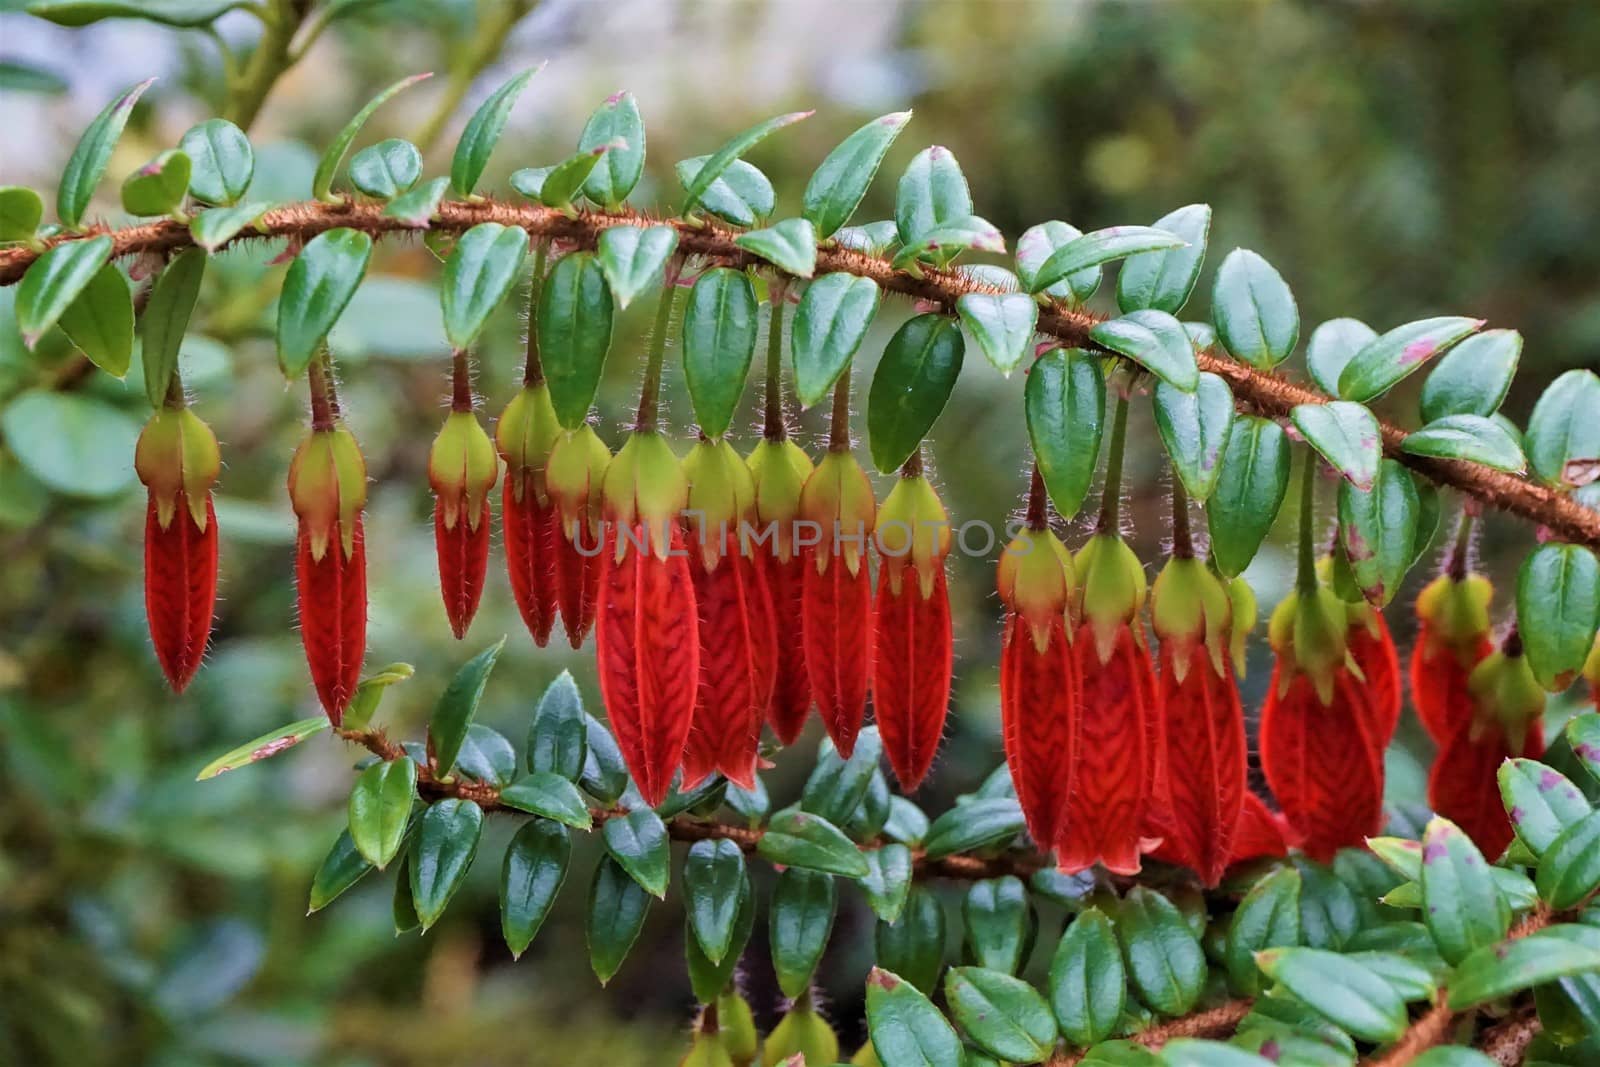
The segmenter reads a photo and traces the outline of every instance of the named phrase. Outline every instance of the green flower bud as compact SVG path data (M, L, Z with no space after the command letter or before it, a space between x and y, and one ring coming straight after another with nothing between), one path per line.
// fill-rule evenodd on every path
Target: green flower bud
M429 463L429 481L442 506L445 529L453 529L464 509L470 528L476 530L483 514L483 505L498 476L498 460L494 445L471 411L451 411L433 443Z
M183 492L196 527L204 531L207 521L206 497L220 473L220 449L211 428L187 407L177 408L164 407L154 413L140 434L135 451L135 469L141 482L148 487L156 501L158 522L163 530L168 528L175 513L178 492Z
M716 567L727 544L739 545L742 524L749 523L755 516L755 483L744 460L725 439L697 441L683 462L683 470L688 483L688 513L696 528L692 530L708 570Z
M749 1003L737 991L731 990L719 996L716 1002L720 1041L736 1067L747 1067L754 1062L759 1050L759 1037Z
M808 997L803 997L783 1018L767 1038L762 1053L762 1064L766 1067L775 1067L796 1055L802 1055L806 1064L834 1064L839 1059L839 1041L830 1024L817 1013L811 1005Z
M1468 689L1474 699L1474 714L1469 736L1476 741L1491 724L1498 724L1510 751L1514 753L1523 751L1528 729L1537 722L1544 712L1547 696L1521 651L1520 641L1514 641L1485 657L1473 670L1468 679Z
M1163 642L1172 642L1179 653L1172 660L1177 681L1182 682L1187 673L1192 647L1198 643L1204 645L1218 675L1225 674L1225 655L1231 635L1232 600L1222 583L1198 558L1172 558L1162 569L1151 590L1152 627Z
M680 1067L734 1067L734 1061L716 1034L706 1033L695 1034L690 1051L680 1062Z
M1464 651L1474 654L1479 641L1490 632L1489 606L1493 595L1492 583L1482 575L1470 574L1460 580L1445 574L1437 577L1422 590L1416 601L1416 613L1425 631L1425 640L1444 644L1457 652Z
M1335 674L1339 668L1356 669L1347 652L1348 619L1345 602L1327 586L1319 585L1313 590L1292 592L1275 610L1269 624L1269 640L1286 667L1280 678L1280 689L1285 690L1298 672L1309 676L1321 702L1326 705L1333 701Z
M1259 613L1258 602L1253 590L1242 576L1233 578L1228 584L1228 592L1231 603L1230 642L1236 678L1242 679L1246 672L1246 656L1248 639L1257 624Z

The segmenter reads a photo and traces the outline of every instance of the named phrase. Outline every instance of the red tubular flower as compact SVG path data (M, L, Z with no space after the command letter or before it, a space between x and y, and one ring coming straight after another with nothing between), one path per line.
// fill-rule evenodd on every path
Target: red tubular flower
M1030 835L1044 852L1053 849L1060 836L1074 782L1080 690L1068 613L1076 583L1072 556L1044 523L1041 485L1035 484L1037 520L1013 539L999 560L997 591L1007 608L1000 661L1000 691L1003 739L1007 761Z
M313 682L329 719L337 726L358 685L365 644L367 617L366 576L362 512L366 499L366 468L354 436L340 425L325 429L313 429L298 447L290 467L288 489L298 520L296 555L297 595L302 637Z
M1427 732L1440 746L1447 744L1458 728L1470 721L1472 703L1467 685L1472 669L1494 650L1490 635L1489 606L1494 591L1487 577L1463 572L1459 574L1447 573L1436 578L1421 592L1415 605L1420 627L1410 662L1411 699Z
M1298 843L1292 829L1281 814L1270 811L1259 797L1247 791L1244 795L1238 823L1228 859L1229 866L1256 858L1286 856L1290 846Z
M695 709L700 667L696 597L678 516L687 500L687 487L682 469L666 441L655 431L635 431L606 471L603 486L605 531L596 632L600 686L610 723L637 787L650 806L664 800L682 760Z
M1366 681L1369 692L1368 706L1372 715L1371 732L1380 760L1398 725L1402 706L1402 699L1398 653L1381 611L1363 603L1347 605L1348 624L1347 645L1351 658Z
M811 691L826 728L841 758L849 758L864 718L871 667L872 590L865 549L874 529L876 511L871 482L848 451L832 450L806 481L801 495L800 510L816 540L806 548L802 598L802 636Z
M745 462L726 441L700 441L683 464L689 485L689 512L695 523L689 556L697 609L700 671L696 705L684 755L684 789L692 788L717 771L742 788L753 788L761 726L771 700L777 659L777 637L771 599L762 575L745 541L755 514L755 486Z
M456 639L464 637L480 602L487 565L490 526L489 497L499 473L495 447L473 413L473 397L464 353L456 352L456 395L454 405L432 447L429 464L429 480L435 495L435 536L442 597Z
M1545 752L1541 723L1546 696L1524 658L1519 634L1513 628L1497 651L1491 652L1472 671L1467 684L1467 719L1456 727L1442 747L1429 773L1428 790L1429 805L1440 815L1452 820L1468 834L1487 858L1498 858L1515 835L1503 806L1496 773L1507 758L1518 756L1535 760Z
M560 512L546 486L546 468L552 447L560 432L547 386L542 382L525 385L507 406L496 427L495 445L506 466L502 497L502 520L509 580L520 613L538 648L546 645L558 611L555 566L556 539L560 537Z
M782 745L794 744L803 729L812 704L812 697L803 641L792 637L802 632L804 573L803 553L794 541L802 487L815 468L804 452L789 439L763 439L751 453L747 461L755 484L756 516L761 529L761 544L750 546L762 570L773 605L776 632L784 638L778 641L773 691L767 714L768 723Z
M558 510L557 528L552 539L556 597L562 621L572 648L579 649L595 622L602 558L602 483L612 455L590 425L585 425L574 431L562 431L552 446L546 472L546 487Z
M880 553L872 657L872 691L875 714L886 754L903 792L914 791L927 774L937 750L948 709L952 667L952 628L944 562L950 543L949 517L928 479L920 474L920 461L903 474L878 513L877 532Z
M143 429L136 448L135 469L148 492L145 538L145 600L148 624L159 663L174 692L182 692L198 670L206 650L214 614L218 566L217 529L210 490L220 472L220 454L214 433L185 406L158 409Z

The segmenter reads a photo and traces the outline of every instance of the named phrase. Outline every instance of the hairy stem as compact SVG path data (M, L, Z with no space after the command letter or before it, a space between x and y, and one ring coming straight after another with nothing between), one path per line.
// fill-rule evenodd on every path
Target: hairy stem
M763 437L770 441L783 441L788 434L784 423L782 403L782 368L781 364L783 319L787 290L786 279L779 277L769 286L770 298L770 312L765 384Z
M635 432L650 432L657 429L659 417L659 396L666 344L678 291L678 278L682 260L674 260L668 267L664 284L659 299L650 339L646 365L634 427Z
M1048 497L1042 474L1036 460L1032 466L1027 504L1026 520L1029 529L1036 532L1045 530L1048 526Z
M1119 533L1121 487L1125 451L1128 410L1127 396L1119 394L1116 402L1108 451L1105 481L1100 514L1097 525L1097 533Z
M828 449L832 452L849 452L851 445L849 422L850 418L850 395L851 367L847 365L834 387L832 406Z
M1172 490L1172 525L1173 529L1172 548L1172 557L1180 559L1192 559L1195 555L1192 536L1189 511L1188 498L1181 481L1174 476Z
M545 380L538 344L538 309L545 272L547 253L547 243L540 240L535 252L528 302L528 319L524 379L525 385L537 385Z
M1316 455L1308 449L1302 474L1301 493L1299 504L1299 533L1296 589L1302 593L1314 592L1318 585L1313 527L1315 522L1315 492L1318 473L1318 461Z
M312 429L318 431L332 430L338 415L337 404L330 370L321 358L313 358L308 365L308 380L312 417Z

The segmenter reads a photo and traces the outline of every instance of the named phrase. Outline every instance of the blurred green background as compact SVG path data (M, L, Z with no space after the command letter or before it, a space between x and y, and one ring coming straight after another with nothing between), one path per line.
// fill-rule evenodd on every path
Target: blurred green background
M1214 205L1211 264L1237 244L1266 254L1296 289L1304 339L1321 320L1351 314L1380 329L1424 315L1471 312L1525 333L1524 371L1505 408L1520 423L1540 385L1571 366L1600 366L1600 8L1591 2L1169 3L660 2L373 1L336 22L275 86L250 131L260 157L252 198L303 198L320 148L371 93L400 75L430 68L439 76L381 109L358 143L436 130L428 173L440 173L469 110L514 70L548 59L515 112L484 185L503 190L510 170L563 159L593 106L620 87L638 95L649 129L649 174L634 201L665 204L676 191L670 167L770 113L818 108L751 156L776 182L780 217L796 212L806 176L834 142L882 111L917 111L856 221L888 216L897 172L926 143L948 145L970 176L978 210L1011 238L1050 217L1088 228L1150 220L1186 202ZM675 1062L690 1010L676 902L655 906L630 962L603 993L586 970L581 911L594 848L582 845L558 911L515 966L499 938L495 891L507 826L492 827L467 888L428 938L392 936L387 884L374 877L324 912L304 917L309 877L342 823L352 753L327 740L211 782L192 781L210 756L315 709L294 627L291 521L282 488L304 401L276 372L271 334L280 247L256 248L217 259L184 354L186 384L223 442L221 603L208 666L181 700L166 693L144 632L139 549L144 505L131 471L131 444L146 413L141 384L83 371L59 333L25 353L11 317L12 290L0 293L0 1061L19 1064L663 1064ZM498 572L467 642L453 642L436 594L424 460L447 386L434 261L418 241L387 242L332 340L345 376L346 406L375 478L368 521L372 591L369 665L407 659L419 675L386 698L383 721L417 734L451 671L480 647L511 634L480 719L518 741L542 685L568 667L594 701L591 653L532 649ZM0 182L50 190L79 131L118 89L161 74L135 115L101 190L103 215L114 222L120 178L223 106L215 40L127 19L71 31L34 19L0 3ZM933 462L954 518L1004 521L1025 485L1020 389L974 355L934 435ZM958 685L945 751L919 802L939 811L999 762L992 558L953 562ZM859 1041L859 988L871 955L871 913L848 892L820 976L849 1050ZM1145 560L1161 558L1166 482L1145 403L1133 421L1131 532ZM622 315L601 401L602 432L615 445L632 395L651 300ZM508 400L519 365L521 317L507 307L484 340L480 383L491 413ZM1491 519L1484 565L1505 584L1528 533ZM751 1002L770 1021L778 998L758 935L745 965ZM1249 573L1268 608L1285 587L1288 559L1280 541ZM797 794L816 732L767 776L779 804ZM1390 763L1393 801L1420 799L1417 751L1403 748ZM238 11L216 25L235 48L260 28ZM892 308L862 352L867 369L905 309ZM1385 401L1391 419L1414 422L1414 390ZM45 418L28 418L19 395L57 393ZM689 431L680 378L668 390L674 427ZM797 419L803 442L815 446L822 423L815 411ZM1409 589L1389 614L1407 643ZM1188 317L1204 318L1208 270Z

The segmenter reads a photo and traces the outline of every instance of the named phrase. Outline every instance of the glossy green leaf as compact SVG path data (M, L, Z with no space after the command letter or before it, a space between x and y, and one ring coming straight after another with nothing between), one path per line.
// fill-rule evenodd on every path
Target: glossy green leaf
M1459 963L1451 977L1447 1004L1452 1011L1463 1011L1563 977L1600 970L1600 950L1552 934L1548 929L1526 937L1484 946Z
M881 256L895 245L898 241L896 223L891 219L855 226L844 226L834 234L833 239L839 246L873 256Z
M1071 274L1049 286L1035 285L1040 270L1057 251L1083 236L1081 231L1067 223L1053 220L1032 227L1024 232L1017 242L1015 261L1021 288L1026 293L1037 295L1042 291L1048 297L1066 302L1070 306L1076 307L1089 299L1098 288L1102 277L1102 268L1098 265L1089 266Z
M391 914L396 936L418 929L421 924L416 911L411 883L411 864L410 849L406 848L401 851L391 903Z
M1230 578L1242 573L1254 557L1275 520L1287 490L1290 468L1289 446L1286 433L1275 422L1243 414L1236 418L1222 456L1221 472L1207 508L1212 553L1221 573Z
M692 921L687 914L683 934L685 954L690 984L697 1002L710 1003L729 991L743 954L753 932L755 916L755 894L747 879L739 887L733 927L729 946L721 961L714 963L705 955L692 928Z
M1511 912L1489 873L1488 863L1470 839L1451 821L1437 817L1429 822L1423 838L1423 859L1420 879L1423 892L1423 918L1446 962L1457 964L1475 949L1502 939L1510 926Z
M1152 227L1173 234L1188 243L1184 246L1136 254L1127 258L1119 271L1117 289L1118 307L1125 313L1142 309L1152 309L1176 315L1187 302L1198 280L1206 250L1212 210L1208 204L1191 204L1174 210L1156 221Z
M752 827L760 826L771 809L770 795L762 778L758 775L753 778L753 786L748 789L730 783L724 794L724 804Z
M236 125L224 119L214 118L191 127L181 138L179 146L189 157L192 165L189 180L189 191L197 199L205 203L226 206L235 204L247 191L254 175L255 165L254 151L245 133Z
M503 132L514 104L529 82L543 67L543 63L514 76L498 88L480 105L466 125L453 155L450 174L452 188L461 197L471 197Z
M925 838L929 825L928 816L916 805L904 796L891 796L889 816L882 831L891 840L910 845L919 845Z
M636 101L631 93L624 91L612 95L591 116L579 137L578 151L589 151L604 145L622 145L605 153L584 181L583 192L589 199L611 211L619 209L642 175L646 153L646 133Z
M1301 876L1300 910L1301 942L1308 947L1342 950L1361 929L1363 918L1360 903L1348 885L1327 866L1302 858L1296 858L1293 863Z
M122 378L128 371L132 354L135 324L132 293L127 278L110 262L99 269L84 289L61 315L58 325L72 342L92 363L116 377Z
M564 670L543 692L530 724L526 747L526 766L529 771L549 771L573 782L580 778L586 761L588 728L581 696L570 672Z
M910 888L913 870L912 855L908 846L898 843L890 843L875 849L864 850L863 854L869 872L858 880L875 915L883 922L892 923L897 920L903 909Z
M478 846L482 830L483 810L472 802L450 797L433 804L423 812L415 840L408 854L409 880L413 902L423 930L429 929L443 914L450 900L465 880Z
M685 376L694 411L703 433L716 438L728 431L744 390L759 333L759 303L750 276L740 271L719 267L702 272L692 287L683 320L682 341Z
M962 366L965 343L957 321L936 313L926 313L907 320L893 335L878 365L868 395L867 422L870 451L879 470L891 474L911 456L946 405Z
M1025 411L1029 438L1042 477L1058 514L1070 521L1078 513L1094 481L1105 418L1105 383L1098 358L1083 349L1055 349L1037 360L1030 370L1025 388Z
M615 803L623 794L629 783L628 771L615 738L601 721L586 713L587 741L583 773L579 781L586 792L605 805Z
M925 857L931 860L958 853L968 852L1003 843L1022 832L1024 825L1021 809L1014 797L997 797L976 800L950 809L934 821L928 832L924 848Z
M1404 1001L1432 1000L1436 995L1438 984L1433 972L1428 967L1397 952L1367 950L1347 953L1346 958L1357 962L1385 980Z
M592 817L582 796L571 781L551 771L534 771L501 790L500 797L502 803L514 808L551 819L568 826L584 830L592 827Z
M1337 395L1352 401L1367 402L1381 395L1442 352L1481 328L1484 323L1481 319L1446 316L1420 320L1397 327L1370 341L1354 355L1340 373Z
M1561 832L1547 848L1538 865L1535 882L1539 897L1553 909L1559 910L1575 906L1600 886L1600 811L1594 811L1584 816Z
M1164 1061L1155 1053L1131 1040L1115 1040L1101 1043L1085 1051L1084 1057L1078 1067L1161 1067Z
M598 242L598 263L618 308L626 308L635 296L660 284L667 262L678 246L678 232L673 226L663 224L646 227L614 226L603 229Z
M847 759L840 757L831 739L824 739L819 749L817 761L804 786L800 803L801 810L813 813L836 825L846 822L863 803L882 754L880 735L875 726L868 726L859 733L851 756Z
M376 110L398 93L432 75L425 73L404 78L388 86L364 106L341 130L319 160L313 179L312 194L315 199L331 203L340 203L342 198L331 192L332 184L341 163L351 144L366 122Z
M419 150L407 140L390 138L360 150L351 160L349 175L352 184L362 193L386 203L413 188L421 177L423 162Z
M893 258L892 267L897 270L918 270L917 263L923 261L930 262L936 266L945 266L964 251L971 250L1002 254L1006 251L1004 239L997 227L979 216L968 215L941 223L924 232L913 241L904 244Z
M1030 907L1026 888L1020 879L1012 876L975 881L963 897L962 914L968 956L978 967L1015 975L1026 961L1026 954L1031 946L1036 922Z
M515 751L509 739L499 732L480 723L474 723L469 726L455 763L455 773L488 785L499 787L507 785L517 774L518 762Z
M355 292L365 274L372 252L372 238L361 231L338 227L319 235L308 242L288 269L278 303L277 340L280 367L291 380L303 373Z
M142 365L146 395L153 407L160 408L164 403L173 378L177 371L182 344L192 317L207 266L207 255L202 249L188 249L170 260L156 278L151 294L139 321Z
M37 192L30 188L18 186L0 186L0 244L32 241L43 216L43 201Z
M952 969L946 977L944 989L952 1016L971 1041L986 1051L1009 1061L1036 1062L1048 1058L1057 1036L1056 1022L1041 995L1025 982L1008 974L979 967L959 967Z
M1600 562L1588 547L1547 541L1524 557L1517 578L1516 601L1524 652L1536 679L1549 690L1564 688L1583 665L1594 644L1596 631L1600 628Z
M352 698L344 713L341 724L342 728L348 730L365 730L378 709L385 691L391 686L409 680L415 673L414 667L407 663L391 663L379 669L360 681Z
M667 829L660 817L649 808L641 807L605 821L602 835L607 851L626 873L651 895L665 899L670 873L670 842Z
M877 962L880 967L891 970L919 989L931 994L937 984L943 965L946 931L943 907L937 895L926 886L912 884L900 914L893 923L879 922L876 927L874 940Z
M1168 313L1156 310L1133 311L1121 318L1100 323L1090 330L1090 339L1101 346L1134 360L1166 383L1178 389L1191 392L1198 387L1198 370L1193 344L1183 326Z
M1452 415L1474 415L1486 417L1494 414L1503 402L1519 363L1523 342L1521 334L1514 330L1496 329L1470 336L1453 347L1439 361L1424 383L1420 402L1423 421L1430 422Z
M759 168L742 160L734 160L720 176L701 194L699 206L704 211L736 227L749 227L770 216L776 206L775 192L770 180ZM676 165L677 176L685 188L693 185L700 169L707 164L710 157L701 156L679 161Z
M649 896L609 855L599 861L588 898L586 931L592 969L603 986L607 984L620 968L638 937L648 908Z
M886 1067L963 1067L963 1049L955 1031L925 995L906 979L881 967L874 967L868 976L866 992L866 1011L869 1036L878 1061Z
M137 216L154 216L172 213L182 205L189 187L192 164L187 154L180 150L166 150L157 155L153 160L129 174L121 189L121 200L124 211Z
M1212 319L1220 341L1230 354L1257 369L1268 370L1285 360L1294 349L1299 333L1298 309L1290 289L1275 269L1260 254L1244 249L1236 249L1225 258L1218 271L1212 291Z
M1304 439L1332 466L1357 489L1369 492L1376 479L1382 447L1377 420L1368 409L1356 402L1333 401L1325 404L1313 403L1301 404L1291 409L1291 420Z
M1561 374L1542 393L1529 420L1523 442L1534 474L1548 485L1568 488L1581 484L1570 465L1576 464L1578 470L1600 457L1600 420L1593 416L1600 407L1600 375L1591 370L1575 369Z
M1308 948L1287 948L1262 951L1257 958L1261 970L1308 1006L1359 1039L1381 1044L1394 1040L1405 1030L1408 1019L1404 1002L1387 981L1355 961L1330 951Z
M449 184L448 179L441 177L425 181L388 203L381 214L385 217L397 218L410 228L426 229L443 199Z
M792 328L791 349L797 397L803 407L810 407L826 397L859 348L878 310L881 294L873 280L841 272L826 275L806 287L796 311Z
M1553 754L1565 749L1573 761L1579 765L1569 773L1576 776L1586 771L1589 779L1600 782L1600 715L1589 713L1576 716L1568 722L1566 728L1551 747ZM1585 792L1590 801L1595 799L1595 794ZM1546 762L1553 763L1547 755Z
M1085 1046L1096 1044L1115 1032L1127 999L1127 980L1123 961L1111 920L1097 907L1088 907L1070 921L1057 947L1050 966L1048 984L1051 1007L1062 1034L1072 1044Z
M547 206L566 210L575 198L580 195L586 181L607 153L626 149L626 143L619 139L582 150L552 168L541 183L538 195L540 202Z
M859 205L888 150L911 117L910 110L881 116L858 129L831 151L810 178L804 192L802 215L813 223L819 237L825 240L846 223Z
M445 263L441 293L446 337L454 348L464 350L471 346L491 315L521 278L528 249L528 233L521 228L486 222L474 226L460 237Z
M1339 396L1339 376L1356 354L1377 338L1376 331L1359 320L1352 318L1340 318L1323 322L1312 332L1307 348L1307 364L1313 380L1322 391L1332 397Z
M72 304L90 285L109 260L113 245L111 236L103 235L92 238L62 242L44 252L28 268L16 290L14 311L23 342L30 349L36 345L40 337L61 318Z
M405 836L416 794L417 766L411 759L403 756L395 760L379 760L368 767L357 777L348 800L348 821L351 838L358 852L373 866L383 870L398 853Z
M1382 459L1372 489L1364 492L1345 480L1339 484L1338 505L1340 539L1354 579L1370 603L1381 609L1393 598L1412 563L1421 507L1420 497L1413 476L1395 460Z
M942 146L936 145L923 150L916 155L900 178L896 191L895 218L899 241L902 246L913 245L926 233L940 226L972 216L973 204L967 182L953 154Z
M1019 273L1028 292L1036 294L1046 290L1071 275L1133 254L1184 247L1185 243L1182 238L1163 230L1144 226L1118 226L1095 231L1073 239L1053 251L1031 276L1022 273L1019 258Z
M744 154L778 130L807 118L814 112L806 111L780 115L752 126L733 137L708 158L702 157L704 161L685 161L679 164L679 174L685 185L686 195L679 213L686 216L702 204L705 194ZM692 164L692 173L685 177L684 164Z
M768 228L740 234L733 240L736 245L749 251L784 271L797 277L809 279L814 275L817 253L815 232L810 221L804 218L795 218L781 221Z
M255 226L274 205L267 202L253 201L232 206L211 208L196 214L190 222L190 232L196 243L207 252L215 252L248 227Z
M203 781L273 756L330 727L330 722L324 714L294 722L267 733L227 752L208 763L196 776L196 781Z
M313 877L308 904L308 914L322 910L374 869L357 851L347 829L342 830ZM326 716L321 719L326 724Z
M968 293L958 299L957 308L962 322L974 336L985 356L996 369L1008 377L1031 354L1037 321L1038 304L1023 293Z
M690 929L708 959L715 965L723 960L731 944L739 900L748 880L742 849L734 842L725 838L698 841L690 848L683 870L683 886Z
M505 643L503 638L481 652L457 671L442 694L436 706L428 727L428 749L438 775L447 775L451 770L468 727L475 716L490 674Z
M152 77L126 90L105 107L91 123L75 147L62 171L57 197L57 215L64 226L74 230L78 229L99 182L103 175L135 104L156 79Z
M519 957L536 936L566 879L571 853L570 834L564 826L548 820L535 818L527 821L517 832L508 846L504 857L500 887L501 923L503 936L514 957Z
M1297 946L1300 940L1300 895L1302 880L1299 872L1290 866L1274 871L1254 884L1233 914L1226 937L1224 955L1230 987L1242 996L1258 996L1262 987L1261 977L1255 962L1255 953L1268 948Z
M1186 391L1165 381L1158 382L1154 391L1155 422L1174 470L1189 496L1203 502L1210 497L1222 472L1221 461L1235 417L1234 398L1226 380L1217 375L1200 373L1194 390Z
M1206 961L1199 942L1176 906L1162 894L1142 886L1135 886L1126 896L1116 914L1116 930L1131 981L1143 1002L1161 1014L1179 1016L1191 1011L1203 990L1206 973Z
M1278 1046L1272 1059L1248 1050L1218 1041L1190 1038L1180 1038L1163 1044L1160 1062L1175 1067L1262 1067L1281 1062L1296 1062L1285 1058L1291 1050Z
M613 302L602 271L593 254L580 252L561 257L545 278L538 307L538 336L540 353L556 414L563 428L576 429L584 423L597 390L612 336Z
M1521 448L1514 437L1495 421L1481 416L1463 414L1446 416L1408 434L1401 447L1408 454L1470 461L1511 473L1521 473L1526 467L1526 461Z
M65 27L80 27L106 19L125 18L140 19L172 27L193 28L205 26L231 10L247 6L246 0L34 0L25 6L28 13Z
M1564 829L1593 810L1586 797L1570 779L1536 760L1512 758L1502 764L1497 773L1501 797L1519 839L1536 857L1542 856Z
M787 809L774 815L758 845L758 852L769 861L787 866L800 867L860 879L869 873L866 861L855 845L834 825L818 816L795 809Z
M769 914L769 939L773 962L780 989L787 998L797 998L809 987L812 976L828 943L835 917L837 894L833 875L796 868L789 868L779 873L773 891Z
M134 482L132 458L141 425L115 407L88 396L36 388L11 396L0 410L0 436L23 470L53 491L77 497L104 498L118 494Z

